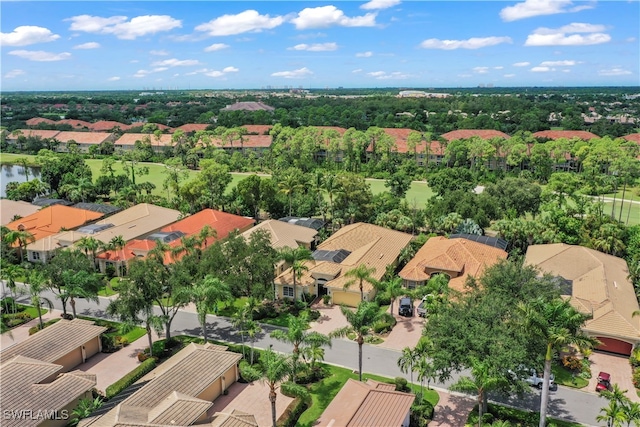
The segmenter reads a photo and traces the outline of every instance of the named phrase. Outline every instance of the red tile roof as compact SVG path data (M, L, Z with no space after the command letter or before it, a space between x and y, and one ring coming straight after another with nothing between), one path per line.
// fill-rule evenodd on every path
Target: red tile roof
M640 133L636 133L634 134L630 134L623 137L625 139L629 141L632 141L637 143L640 144Z
M22 136L27 137L38 137L43 139L48 138L53 138L61 132L57 130L49 130L27 129L18 129L22 134ZM12 134L10 133L7 138L10 139L14 138Z
M106 121L102 120L104 121L99 121L91 124L90 129L94 131L110 131L117 127L119 127L121 131L125 131L131 128L131 125L126 124L115 121Z
M95 145L100 144L111 137L113 134L106 132L86 132L66 131L62 131L56 135L55 139L64 144L69 142L74 141L79 144L88 144Z
M138 141L143 141L148 138L152 146L172 146L173 144L171 139L173 135L167 134L162 134L159 142L154 134L138 133L124 133L114 144L117 146L133 146Z
M577 138L585 140L588 140L600 137L590 132L585 131L571 130L547 130L533 133L532 136L536 138L545 138L555 140L555 139L564 138L570 139L573 138Z
M7 224L7 227L12 230L18 230L20 229L28 231L38 240L60 232L63 229L73 229L81 226L88 222L101 218L104 214L96 212L60 205L53 205L20 219Z
M497 137L507 139L511 137L505 133L500 131L494 130L488 130L472 129L470 130L457 130L446 133L442 135L443 138L449 141L461 139L467 139L475 136L479 137L483 139L489 139Z
M205 130L208 128L209 124L197 124L191 123L189 124L185 124L175 129L174 131L179 129L185 132L186 133L197 132L195 131Z
M52 120L44 118L36 117L30 119L26 121L26 125L29 126L35 126L41 123L51 124L55 124L56 122Z
M74 128L89 128L91 127L91 123L85 121L72 119L64 119L59 121L55 124L66 124L70 125Z
M257 134L259 135L268 134L272 127L271 125L245 125L241 127L244 127L251 134Z

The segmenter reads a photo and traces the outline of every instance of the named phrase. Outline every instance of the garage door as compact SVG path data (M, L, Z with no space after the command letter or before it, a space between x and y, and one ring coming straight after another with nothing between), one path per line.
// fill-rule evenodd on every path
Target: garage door
M622 354L628 356L632 353L632 344L619 340L611 338L601 337L596 337L602 344L596 349L598 350L605 351L613 353Z
M357 307L360 302L360 294L359 293L340 291L332 291L332 299L333 303L338 305L343 304L352 307Z

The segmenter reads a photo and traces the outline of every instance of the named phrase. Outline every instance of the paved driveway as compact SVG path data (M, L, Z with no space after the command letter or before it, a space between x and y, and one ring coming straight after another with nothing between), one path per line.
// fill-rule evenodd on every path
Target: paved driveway
M397 300L394 304L394 313L392 313L396 319L397 323L389 334L385 337L384 342L377 346L397 350L401 350L406 347L414 347L418 342L422 334L425 322L425 320L415 314L415 308L413 317L400 316L397 314L398 306ZM419 304L419 300L414 303L414 308ZM388 311L389 313L391 310L391 306Z
M602 371L611 374L612 383L617 384L623 390L627 390L626 396L635 402L640 402L640 399L637 394L634 386L632 382L632 370L627 356L619 356L607 353L594 351L590 356L592 377L586 390L584 390L596 394L595 389L597 382L598 373Z
M316 321L310 323L311 330L328 335L330 332L349 325L345 317L342 313L339 305L331 305L327 306L321 302L313 305L311 309L317 310L321 313L321 317Z
M230 386L228 395L222 395L217 398L207 414L209 417L218 412L223 412L227 413L236 409L254 415L259 427L267 427L272 426L271 415L271 404L268 397L269 393L269 387L265 384L259 382L247 383L242 383L236 382ZM285 396L278 391L276 401L276 419L278 419L289 405L295 399Z

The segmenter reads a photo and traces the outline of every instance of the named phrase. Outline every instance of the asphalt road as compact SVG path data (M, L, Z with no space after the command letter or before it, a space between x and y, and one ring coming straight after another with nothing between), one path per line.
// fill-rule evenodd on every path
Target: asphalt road
M602 407L606 406L606 402L595 394L560 386L555 391L551 391L548 412L549 416L576 422L591 426L604 425L597 422L596 418ZM410 380L409 375L401 372L396 362L401 353L397 351L365 344L363 352L363 371L391 378L400 376ZM325 362L356 370L358 365L358 351L356 342L343 339L334 339L332 347L325 350ZM226 318L214 316L208 316L208 336L212 339L228 342L241 343L241 337ZM201 336L201 329L195 313L181 310L174 318L171 329L173 335L183 334ZM530 392L520 398L516 396L490 396L491 400L524 409L539 410L540 391L532 388ZM76 309L78 314L93 317L110 318L104 311L109 302L108 298L100 297L100 305L84 300L76 300ZM271 345L274 350L286 353L291 351L291 346L270 338L269 334L275 327L263 324L263 333L258 336L255 342L256 348L267 348ZM56 309L62 309L61 302L48 291L42 294L53 302ZM432 387L445 389L461 375L457 374L447 383L431 383Z

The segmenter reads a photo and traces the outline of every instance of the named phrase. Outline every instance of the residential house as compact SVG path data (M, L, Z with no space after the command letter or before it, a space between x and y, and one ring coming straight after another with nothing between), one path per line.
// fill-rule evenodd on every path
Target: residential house
M62 205L52 205L27 216L11 222L5 226L11 230L27 231L32 234L36 242L45 239L62 231L76 228L101 218L103 214L96 212L71 207ZM27 260L35 262L46 262L46 258L41 258L39 253L28 253Z
M214 405L215 399L239 378L238 363L243 355L227 351L227 347L207 343L203 345L192 343L138 381L139 388L115 407L102 415L84 420L80 425L84 427L114 427L118 426L159 427L201 425L208 422L207 411Z
M72 412L82 399L92 399L92 390L96 383L96 376L79 371L63 373L60 365L22 356L15 356L11 358L3 359L0 363L0 394L2 398L2 427L62 427L68 425Z
M153 232L177 220L181 215L179 211L149 204L142 203L110 216L87 226L81 227L76 230L62 232L54 234L30 244L27 247L28 256L30 260L36 259L44 263L52 256L55 250L66 247L71 247L83 237L93 237L106 245L115 237L121 236L126 241L132 240Z
M349 378L342 388L327 407L315 424L320 427L377 427L381 426L390 427L409 427L411 407L415 399L415 394L396 391L394 385L374 381L370 379L365 382L360 382Z
M102 350L100 335L105 332L107 328L95 325L92 321L76 318L72 320L62 319L31 336L25 340L0 351L0 362L3 363L17 356L21 356L52 364L58 365L58 371L68 372Z
M217 412L215 413L209 426L212 427L259 427L254 415L235 409L230 412Z
M6 141L8 145L18 145L18 141L20 137L29 138L37 138L42 140L55 138L61 131L56 130L50 130L28 129L19 129L8 133L6 137Z
M90 124L90 129L95 132L112 132L118 130L122 131L126 131L133 127L131 125L125 124L120 122L114 121L101 120L94 123Z
M388 266L396 266L402 250L409 245L412 235L365 223L357 223L343 227L319 245L313 256L314 260L305 262L308 270L303 272L301 277L296 279L297 289L294 294L299 298L304 292L317 297L326 294L330 295L334 304L343 304L354 307L361 302L359 283L345 274L363 264L374 271L369 275L375 280L381 280ZM289 268L275 279L278 297L283 298L290 298L294 296L292 268ZM377 291L371 283L363 281L363 296L365 301L372 301Z
M629 279L629 268L624 259L603 253L586 247L556 243L558 244L530 245L525 256L525 265L531 265L540 269L541 273L547 273L558 277L562 293L578 311L591 317L581 329L590 336L596 338L602 343L596 349L626 355L631 355L632 348L640 343L640 317L634 317L633 313L640 309L633 285Z
M544 131L539 131L532 134L534 138L553 140L564 138L569 139L576 138L581 139L587 141L592 139L599 138L599 136L587 131L571 130L546 130Z
M399 276L403 279L403 285L410 289L425 285L428 280L436 274L444 274L450 279L448 284L449 288L460 292L464 291L465 282L469 276L477 277L481 276L485 269L497 263L502 259L506 259L508 254L502 249L463 238L449 239L443 236L431 237L400 272Z
M305 227L278 220L267 220L242 233L243 237L248 240L252 234L260 230L265 230L269 236L271 245L274 249L281 250L285 248L289 248L294 249L301 246L311 250L315 248L318 231L313 228ZM285 270L285 265L284 261L280 261L275 267L275 275L277 276Z
M153 134L141 133L125 133L115 141L114 145L116 150L126 151L130 151L134 149L137 142L150 144L154 152L161 153L168 149L173 148L172 134L161 134L157 136Z
M174 249L182 244L182 238L195 237L207 226L211 228L215 235L207 237L202 243L202 247L206 247L217 240L225 239L230 233L235 231L242 232L246 231L256 222L252 219L212 209L206 209L162 228L157 232L147 235L142 239L131 240L121 249L102 252L97 257L101 272L106 272L109 265L121 272L132 259L146 257L149 252L156 247L158 240L169 245L170 249ZM180 258L183 254L175 254L170 251L165 252L165 263L169 264Z
M15 201L7 199L0 199L0 225L4 226L13 221L17 220L35 213L40 209L39 207L27 202L21 201Z
M54 137L59 143L57 150L59 152L66 152L70 151L70 144L76 144L80 152L85 153L89 152L89 148L92 146L98 146L104 142L108 141L113 142L115 138L114 134L107 132L93 132L71 131L61 131Z
M451 141L463 139L469 139L473 137L478 137L487 140L495 138L499 138L510 139L509 135L503 132L495 130L489 129L459 129L441 135L441 137L448 141Z
M325 226L325 222L317 218L298 217L288 216L279 219L279 221L285 222L291 224L313 229L317 231L321 229Z

